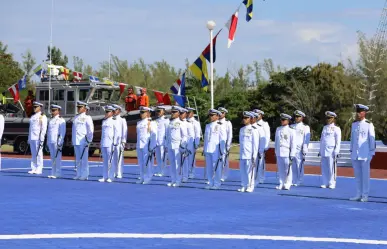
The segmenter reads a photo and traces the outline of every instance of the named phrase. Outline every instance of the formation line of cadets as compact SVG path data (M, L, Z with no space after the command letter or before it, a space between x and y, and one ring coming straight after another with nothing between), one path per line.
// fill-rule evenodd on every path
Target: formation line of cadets
M151 116L152 108L141 106L140 111L140 120L136 124L137 140L136 149L139 168L138 184L149 184L153 176L165 176L168 160L170 164L170 181L166 186L177 187L195 177L195 157L202 133L200 124L194 117L195 109L172 106L170 119L165 117L165 106L156 106L157 119L152 120ZM288 190L303 183L305 159L310 141L310 127L302 122L306 115L300 109L294 112L294 124L289 125L292 116L284 113L280 114L281 122L275 133L275 151L279 180L278 190ZM241 184L240 192L253 192L257 185L265 182L265 152L269 149L270 128L267 122L263 121L263 110L243 111L243 125L239 133L240 152L239 157ZM216 109L209 109L209 123L205 125L203 154L205 159L205 172L207 183L206 189L219 189L223 181L227 180L229 168L229 158L232 136L232 123L225 118L229 110L222 107ZM51 118L47 126L47 117L41 113L42 104L34 101L33 105L35 114L31 117L28 141L31 149L32 157L30 174L42 174L43 162L42 148L47 128L48 146L51 154L52 172L49 178L61 178L61 152L66 131L65 122L60 116L61 105L51 105ZM352 125L350 150L357 186L357 194L351 200L364 202L368 200L370 171L370 163L375 153L375 133L373 124L365 118L368 107L361 104L355 104L356 118ZM103 176L99 182L112 182L116 178L122 178L123 156L127 134L127 124L125 119L120 116L121 106L113 104L105 107L105 117L102 123L102 132L100 144L103 160ZM337 160L339 156L341 141L341 129L334 124L337 116L334 112L325 111L326 123L321 134L319 158L321 156L322 188L336 189ZM77 104L78 112L73 121L72 130L72 143L74 147L77 173L74 180L87 180L89 175L88 156L88 148L93 139L94 128L92 118L87 114L88 104L78 100ZM157 167L153 170L154 159L156 159Z

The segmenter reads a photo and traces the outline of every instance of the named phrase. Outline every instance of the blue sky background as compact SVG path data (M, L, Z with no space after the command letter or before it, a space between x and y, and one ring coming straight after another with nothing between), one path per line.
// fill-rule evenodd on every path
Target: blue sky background
M224 25L236 9L242 0L146 0L139 1L129 0L76 0L54 1L53 43L69 56L69 67L72 68L72 56L78 56L96 69L101 61L108 60L109 45L111 53L130 62L142 58L148 63L165 60L177 68L184 68L186 57L191 62L196 59L208 43L209 37L206 22L212 19L217 23L216 31ZM357 35L355 31L360 30L371 36L375 33L385 0L326 0L322 1L312 0L254 0L253 20L248 23L245 20L246 9L243 5L240 10L238 27L234 44L227 50L227 29L223 30L217 41L217 59L215 66L218 73L222 74L229 70L235 70L242 65L249 64L255 60L260 62L267 58L272 58L275 64L288 67L308 65L323 61L335 63L348 57L357 58ZM7 44L17 60L21 61L21 54L30 48L37 60L45 59L50 37L50 22L51 0L2 0L0 11L0 39Z

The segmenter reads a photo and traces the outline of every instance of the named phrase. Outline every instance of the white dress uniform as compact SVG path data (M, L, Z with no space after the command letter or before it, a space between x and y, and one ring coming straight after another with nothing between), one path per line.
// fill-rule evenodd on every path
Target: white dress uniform
M192 124L194 130L193 145L193 150L191 154L189 155L188 160L190 169L189 176L190 179L193 179L195 175L196 159L195 161L196 155L196 151L200 144L201 132L201 126L199 121L198 121L193 117L186 120ZM192 107L191 110L194 110Z
M117 124L117 120L113 117L108 117L110 118L105 118L102 122L101 144L101 148L103 160L103 177L98 181L103 182L111 182L114 178L114 174L116 171L116 165L113 161L114 150L115 150L120 146L116 146L121 142L119 124ZM105 111L108 110L112 111L115 109L110 106L105 107Z
M255 123L251 125L253 126L251 127L255 128L259 136L258 143L257 159L255 162L255 167L253 179L254 181L254 186L258 186L257 185L259 182L260 184L264 182L264 179L262 179L264 176L265 171L264 156L266 141L265 132L262 126L257 123ZM258 114L254 112L249 112L253 115L257 117ZM258 178L258 182L256 180ZM262 177L260 178L257 177Z
M224 181L228 178L229 172L229 156L225 154L228 154L230 150L233 136L233 132L232 123L228 120L225 118L219 120L220 123L224 124L224 125L226 132L227 139L226 140L226 151L223 155L223 168L222 173L221 180ZM222 108L218 108L218 111L228 113L228 111L224 108L220 107Z
M112 165L111 167L113 171L113 177L122 178L122 167L120 170L121 158L123 153L122 142L121 144L122 138L122 131L123 133L122 124L122 118L118 115L113 115L112 118L114 122L113 123L115 132L114 133L114 143L112 149ZM111 104L111 108L114 112L117 109L112 105ZM110 176L110 170L109 173L109 179L111 179ZM118 174L118 170L120 174L119 176Z
M65 136L66 132L66 123L64 119L58 114L50 119L48 126L47 137L47 144L49 148L52 166L52 170L50 178L54 178L61 177L61 168L62 150ZM61 109L61 107L56 105L51 105L51 108Z
M298 123L290 125L295 131L295 142L296 146L295 148L296 152L294 160L292 162L292 176L293 174L292 184L296 186L302 184L303 180L304 172L304 162L305 156L308 152L308 148L310 141L310 127L302 122ZM294 115L299 115L304 117L306 116L303 112L299 111L295 111Z
M294 160L295 154L296 153L295 146L295 141L294 137L296 132L288 125L284 126L281 126L276 129L275 138L275 152L277 163L278 170L279 174L279 186L277 186L277 189L286 189L286 190L290 189L292 182L292 171L290 170L291 166L290 163L292 162L289 160ZM281 118L286 118L290 120L292 116L285 114L281 114Z
M27 173L34 174L42 174L43 164L43 149L45 137L47 129L47 117L39 111L33 115L32 115L30 119L29 134L28 140L29 142L32 156L31 167L32 170ZM34 105L44 106L41 103L35 102L34 101Z
M184 119L185 125L187 129L187 134L186 153L186 157L181 159L184 161L183 170L183 182L187 182L188 180L189 172L192 166L189 159L193 154L194 152L194 142L195 134L194 127L192 123L187 121L187 119Z
M204 151L207 174L209 185L205 188L210 189L219 189L221 182L222 168L224 156L226 152L226 143L227 139L226 126L225 124L217 121L215 121L206 125L205 129L204 140ZM221 115L221 113L217 110L211 109L209 112L214 114Z
M166 137L166 141L165 145L168 150L168 156L170 164L171 174L171 182L167 185L177 187L181 184L181 177L182 177L180 173L182 165L181 164L181 153L185 151L187 140L187 129L184 122L179 119L181 118L176 118L171 120L167 129ZM176 106L172 106L172 110L180 111L180 107Z
M3 114L0 114L0 171L2 167L1 164L1 143L4 130L5 120Z
M115 117L114 115L116 125L118 130L117 135L118 143L114 151L113 158L113 163L115 170L115 176L118 178L122 178L123 174L124 156L123 158L124 153L127 136L127 124L126 119L121 117L120 115L116 115ZM113 104L112 106L115 110L119 109L122 110L122 108L118 105Z
M166 133L169 123L169 119L167 119L163 114L163 116L156 119L155 121L157 125L157 133L156 154L156 159L157 165L156 172L155 176L162 176L165 174L165 170L168 156L167 155L168 151L165 149ZM163 107L159 107L157 108L161 108Z
M352 166L353 166L356 180L357 192L356 197L350 199L355 200L367 201L369 192L370 168L370 164L372 159L375 154L376 147L375 138L375 132L374 125L368 120L364 119L360 121L356 121L352 123L351 134L351 141L350 146ZM368 107L357 103L356 107L365 111L369 111Z
M85 113L80 113L75 116L73 120L72 131L72 143L74 147L76 161L77 173L75 179L83 180L87 180L89 175L89 169L88 160L89 148L88 150L89 143L91 143L93 139L94 127L93 121L91 117ZM87 104L83 102L78 101L77 105L83 105L87 106Z
M321 157L322 184L321 187L324 188L328 187L332 189L336 187L336 181L335 176L337 172L334 171L336 170L335 165L335 160L339 154L340 150L341 142L341 129L333 123L328 125L325 125L322 131L320 142L320 150L319 154ZM326 112L326 115L329 116L336 117L337 115L332 112Z
M267 122L262 119L261 119L257 121L258 128L261 135L261 139L260 140L261 142L260 147L260 151L261 151L262 146L264 149L262 153L260 152L260 156L262 158L258 158L259 164L260 164L258 168L258 183L264 183L265 177L266 164L265 159L265 153L269 148L270 137L271 135L270 128L268 122ZM252 111L259 115L264 115L264 112L260 110L256 109Z
M140 179L136 182L139 183L146 184L150 182L152 178L153 156L154 151L156 146L157 138L157 124L149 119L145 118L137 122L136 130L137 132L137 141L136 148L138 160L140 171ZM151 111L151 109L147 107L140 107L140 111L141 110Z
M259 144L259 133L256 127L250 124L241 128L239 133L240 153L239 157L240 159L240 164L241 184L242 188L237 190L240 192L253 192L255 185L255 168L257 165L257 160ZM244 112L242 116L252 118L253 114L249 112Z

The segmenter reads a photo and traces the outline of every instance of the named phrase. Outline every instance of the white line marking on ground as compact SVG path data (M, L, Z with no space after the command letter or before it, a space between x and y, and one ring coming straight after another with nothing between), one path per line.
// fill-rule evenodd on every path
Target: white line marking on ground
M0 235L0 240L12 240L35 239L51 239L96 238L118 238L141 239L205 239L240 240L261 240L284 241L293 241L316 242L345 243L360 244L387 245L387 240L371 240L361 239L339 238L329 238L307 237L285 236L250 235L226 234L151 234L129 233L74 233L72 234L31 234L9 235Z

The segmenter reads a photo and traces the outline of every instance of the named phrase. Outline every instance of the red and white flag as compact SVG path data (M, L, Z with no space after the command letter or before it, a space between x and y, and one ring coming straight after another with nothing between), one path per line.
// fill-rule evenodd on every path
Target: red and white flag
M123 83L119 83L120 93L121 95L123 93L127 85L128 84Z
M237 10L231 17L227 23L226 26L227 27L229 31L228 40L228 47L229 49L231 45L234 40L234 37L236 32L238 20L238 11L240 10Z
M13 96L14 102L15 103L16 103L20 100L19 93L18 83L17 83L13 85L9 88L8 89L12 96Z
M74 80L78 81L78 82L82 80L83 76L83 74L79 72L74 71L73 73L74 79Z

